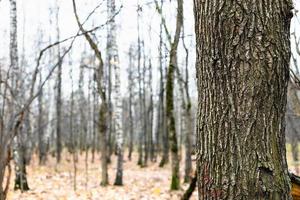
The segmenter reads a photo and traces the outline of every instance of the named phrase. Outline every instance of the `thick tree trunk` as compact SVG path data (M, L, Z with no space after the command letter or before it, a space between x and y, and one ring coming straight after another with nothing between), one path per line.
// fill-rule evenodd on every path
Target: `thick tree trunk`
M195 24L197 47L197 73L199 94L198 99L199 103L197 129L198 157L198 179L199 199L291 199L290 192L290 181L287 168L285 145L285 127L284 118L286 107L287 86L289 78L290 42L289 34L292 3L288 1L275 0L271 1L258 1L194 0L195 6Z

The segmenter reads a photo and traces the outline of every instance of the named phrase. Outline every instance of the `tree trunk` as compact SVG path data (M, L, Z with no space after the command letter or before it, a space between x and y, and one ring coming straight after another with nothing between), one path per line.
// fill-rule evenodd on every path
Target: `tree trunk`
M191 178L192 168L192 161L191 157L192 151L192 143L193 139L192 138L194 130L193 125L193 120L191 111L191 107L192 105L190 96L189 91L189 51L185 43L185 32L184 25L183 23L182 34L182 41L184 49L186 54L185 59L185 74L184 91L186 100L184 102L184 110L185 116L184 114L185 126L185 169L184 182L189 182Z
M148 125L147 123L149 119L148 118L147 111L146 92L146 61L145 48L144 41L142 41L143 62L142 77L142 115L141 119L143 120L143 132L142 130L143 135L144 149L143 167L146 167L148 163L149 153L149 145L148 129Z
M75 0L72 0L73 5L73 9L77 24L80 29L84 34L85 38L94 52L96 57L99 62L96 73L95 74L95 78L97 85L97 90L102 101L99 113L99 131L101 136L100 141L101 139L101 154L102 178L101 185L105 185L104 186L108 184L107 165L107 146L106 133L107 129L108 109L108 104L106 98L105 90L103 85L104 81L103 63L102 54L97 45L93 40L89 34L85 30L80 22L79 17L77 13L76 4Z
M61 114L62 94L61 96L62 84L62 63L60 53L60 45L58 45L57 48L57 57L58 61L57 76L57 87L56 106L56 160L58 164L61 160L61 153L62 149L61 138L61 123L62 119ZM57 35L56 38L58 42L60 38L60 31L58 21L59 9L57 1L56 3L56 28L56 33Z
M137 13L137 23L138 39L137 43L138 49L137 48L138 60L138 93L139 99L138 97L139 107L139 111L138 116L140 116L139 119L139 141L138 154L139 152L138 159L138 166L139 164L142 168L144 166L143 159L143 150L144 146L143 143L143 139L145 135L144 131L144 127L143 114L144 114L143 109L143 104L142 99L143 101L142 94L142 81L141 62L141 47L140 28L140 12L143 10L138 2L137 8L138 6Z
M111 66L114 70L115 80L114 90L115 94L115 102L114 115L116 139L116 150L118 158L117 161L117 171L114 185L123 185L123 141L122 118L122 100L120 88L120 68L118 51L117 40L116 35L117 37L117 29L115 20L113 16L116 14L115 0L108 0L108 11L109 19L111 19L109 26L109 30L108 34L110 35L109 39L110 39L109 43L110 43L108 50L108 60Z
M197 129L198 158L197 162L199 199L291 199L290 192L290 181L287 168L285 145L285 125L284 118L286 107L287 88L289 77L290 41L289 37L292 2L276 0L270 1L240 1L212 0L208 1L194 0L195 8L195 25L197 46L197 57L198 99L199 103Z
M173 96L174 80L174 74L177 67L178 67L177 62L177 51L183 20L183 15L182 17L183 9L183 0L177 0L178 7L177 8L176 30L175 33L174 40L171 45L170 60L169 66L167 74L166 91L166 108L167 124L170 143L171 157L172 176L171 183L171 190L178 190L180 186L179 167L178 144L177 139L175 122L174 113L174 100Z
M293 134L292 133L291 144L292 150L291 148L293 160L296 162L299 160L298 155L298 145L299 137L298 132L294 123L294 119L288 113L288 119L290 122ZM290 82L288 89L288 98L291 102L291 108L293 112L294 112L296 116L300 116L300 102L298 97L296 88L293 87L293 83Z
M97 100L98 100L96 91L95 90L94 85L93 87L93 100L92 105L93 109L92 114L92 158L91 162L94 163L95 158L96 144L97 137L96 132L96 118Z
M129 84L128 88L129 92L129 113L129 149L128 158L130 161L132 157L133 147L133 115L132 111L133 101L133 89L134 84L133 77L133 47L131 46L129 50L129 61L128 76L128 80Z
M184 111L185 113L185 169L184 182L189 182L191 178L192 174L191 175L192 169L192 161L191 156L192 152L192 135L193 129L192 122L192 118L190 110L190 105L187 106L189 107L185 109L188 109Z
M26 175L26 170L25 153L25 149L22 143L23 143L21 138L20 131L18 131L18 135L14 138L14 143L13 154L15 165L15 179L14 190L16 190L20 189L21 191L25 191L29 190L29 188Z
M10 69L12 72L12 84L11 86L15 94L15 99L20 100L19 82L21 78L20 70L18 62L18 52L17 29L17 7L16 0L10 0L10 57ZM20 189L23 191L30 190L27 183L25 159L24 154L23 143L21 142L22 124L15 130L16 134L14 138L13 155L15 163L15 190ZM12 113L16 114L14 106L12 109Z
M149 96L150 100L148 110L148 114L147 112L148 118L148 131L149 143L150 159L153 163L154 161L154 153L155 149L153 139L153 98L152 77L152 66L151 59L149 59L149 68L148 66L149 76L148 84L149 92Z
M108 106L109 117L108 124L108 136L107 143L109 151L108 156L108 163L112 162L111 161L111 156L113 152L113 143L112 139L113 129L113 119L112 115L113 115L112 96L112 64L110 63L111 55L112 38L111 31L111 27L109 26L107 26L107 44L106 48L107 52L107 78ZM111 2L109 1L107 1L107 10L108 18L112 17L111 16Z
M158 112L161 112L157 115L159 115L158 120L159 126L157 130L157 140L159 137L158 131L159 132L161 133L163 155L161 160L159 164L159 167L163 167L165 164L169 162L169 149L168 132L166 126L166 120L165 105L165 101L164 74L164 67L162 49L163 51L163 32L162 34L163 22L161 18L160 31L159 60L160 83L159 104L159 108ZM160 2L161 10L163 7L163 0L161 0ZM158 140L157 148L157 150L159 145L159 141Z
M39 158L39 163L40 165L44 165L46 164L47 156L47 147L45 135L43 124L44 124L44 120L43 101L43 89L42 89L39 94L38 99L38 110L39 114L38 121L38 140ZM42 83L42 75L40 72L40 86Z
M101 183L102 186L106 186L108 183L107 162L107 158L108 154L107 147L107 141L106 137L108 112L107 111L107 105L104 105L106 104L102 102L99 113L99 125L100 139L101 157L101 168L102 172Z
M6 196L4 189L3 185L5 184L3 184L5 177L5 172L6 162L5 162L7 158L6 157L6 153L4 153L4 151L7 152L7 149L2 147L0 147L0 151L1 155L0 160L0 200L4 200L5 198L5 194Z

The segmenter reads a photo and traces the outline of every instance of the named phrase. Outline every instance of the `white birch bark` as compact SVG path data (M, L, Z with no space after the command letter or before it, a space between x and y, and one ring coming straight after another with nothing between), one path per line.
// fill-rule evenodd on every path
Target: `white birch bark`
M112 16L116 13L115 6L115 0L110 0L109 4L109 18L113 20L111 22L110 24L109 33L111 37L109 37L111 46L109 47L108 51L109 61L111 66L114 70L115 80L115 89L114 94L115 94L114 98L115 102L114 116L116 133L116 141L118 157L117 162L117 173L115 181L115 185L122 185L123 167L123 142L122 119L122 101L120 87L120 70L118 50L116 35L117 33L116 23Z

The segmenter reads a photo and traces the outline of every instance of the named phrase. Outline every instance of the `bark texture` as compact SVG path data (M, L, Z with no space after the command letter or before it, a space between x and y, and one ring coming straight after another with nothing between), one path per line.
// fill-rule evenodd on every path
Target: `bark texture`
M20 95L19 86L21 78L20 70L18 62L19 61L18 56L18 52L17 29L17 7L16 0L10 0L10 70L12 70L12 86L14 93L16 101L20 101ZM25 155L23 143L21 133L22 129L22 125L14 131L16 134L14 138L13 154L15 165L15 183L14 190L21 189L22 191L29 190L28 183L27 185L26 170ZM12 107L12 113L16 114L15 108L16 107Z
M195 8L195 25L197 48L197 73L199 97L198 122L197 121L198 179L199 199L291 199L290 192L290 181L288 174L285 151L285 129L284 116L286 108L287 87L289 78L290 43L290 24L292 3L288 0L257 1L194 0Z
M122 118L122 101L120 87L120 68L118 51L117 40L116 35L117 37L117 29L115 19L112 17L116 14L116 9L115 0L109 0L108 3L109 4L108 9L109 10L108 14L111 21L109 25L110 44L108 50L108 60L110 64L110 66L114 69L114 73L115 77L114 78L115 82L114 89L115 99L114 97L115 103L114 113L115 125L116 137L117 157L118 155L117 162L117 170L116 174L115 185L122 185L123 183L123 141Z

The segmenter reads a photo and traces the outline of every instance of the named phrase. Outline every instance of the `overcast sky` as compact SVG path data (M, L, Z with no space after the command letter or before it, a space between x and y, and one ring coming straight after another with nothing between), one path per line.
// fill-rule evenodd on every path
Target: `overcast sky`
M118 26L118 41L120 58L122 82L122 93L126 95L127 81L127 75L126 70L128 66L128 51L130 44L137 42L137 16L136 11L138 1L143 7L141 22L142 37L145 41L145 47L152 50L145 53L151 54L154 70L154 83L153 81L154 92L157 88L158 76L157 69L158 65L158 52L157 52L159 33L159 16L154 8L154 4L149 4L152 0L116 0L117 4L117 9L122 5L121 13L116 18ZM53 43L55 40L55 14L50 15L49 10L55 7L55 0L17 0L18 14L18 27L19 53L21 53L24 35L25 43L26 57L29 63L33 64L37 54L37 46L38 36L43 32L43 41L42 46L46 46L49 42L49 34ZM193 5L193 0L186 0L184 3L185 29L186 42L191 52L190 65L192 95L196 94L195 79L195 69L194 65L195 55L195 51ZM78 29L74 16L72 6L72 0L57 0L59 7L59 25L61 33L61 39L74 35ZM9 0L2 0L0 3L0 11L1 15L0 22L0 59L4 58L8 59L9 37ZM78 72L80 59L85 46L88 47L84 38L80 38L76 42L71 54L74 74L74 79L78 79ZM102 0L77 0L78 11L82 21L86 17ZM106 20L106 2L105 0L95 14L93 15L85 26L86 29L103 24ZM166 1L164 12L171 31L174 32L175 23L176 1ZM66 96L70 91L69 70L68 62L66 62L63 67L64 90L63 92ZM96 32L100 49L104 51L106 43L106 30L105 28ZM295 31L300 38L300 16L297 20L294 16L292 22L291 31ZM181 45L179 51L179 64L183 64L184 54ZM300 6L300 0L294 0L295 8L299 10ZM67 43L61 46L67 46ZM7 59L4 63L8 63ZM51 20L53 24L50 24Z

